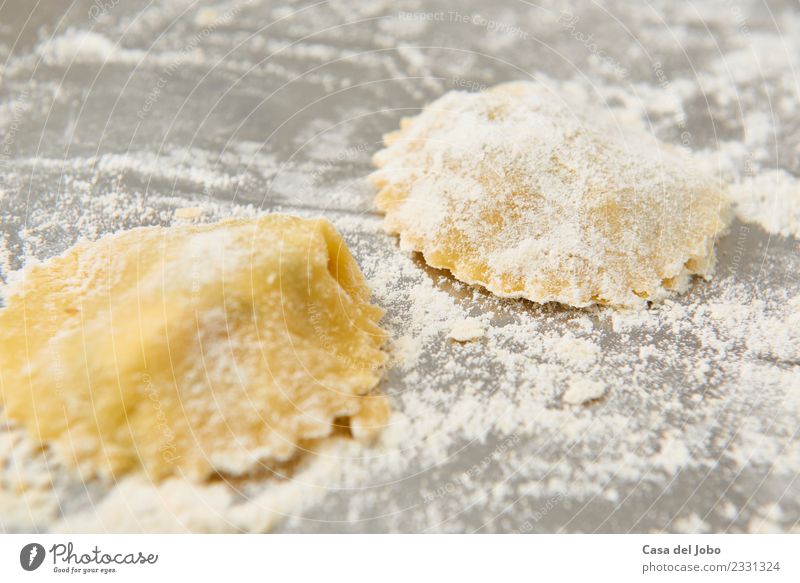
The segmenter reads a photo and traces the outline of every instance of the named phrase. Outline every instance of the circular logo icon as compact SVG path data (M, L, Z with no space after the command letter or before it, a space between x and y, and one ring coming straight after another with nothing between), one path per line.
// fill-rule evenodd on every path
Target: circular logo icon
M23 569L27 571L33 571L40 567L45 558L45 550L43 546L37 543L30 543L23 547L20 553L20 563Z

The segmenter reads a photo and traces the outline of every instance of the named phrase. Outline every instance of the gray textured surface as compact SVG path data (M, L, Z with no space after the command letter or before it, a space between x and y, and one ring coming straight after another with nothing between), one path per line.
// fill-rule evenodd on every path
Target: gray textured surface
M265 1L214 4L217 15L231 11L231 21L204 31L198 3L171 1L163 11L142 2L29 2L6 0L0 7L0 62L6 61L0 85L0 120L5 136L4 156L0 160L2 231L17 269L26 251L44 258L68 247L88 229L79 219L90 214L98 233L145 224L166 224L171 216L165 197L228 201L265 208L318 210L331 216L372 214L372 191L363 181L383 133L450 88L475 88L543 73L558 79L574 78L625 87L635 94L644 85L658 85L658 69L669 79L694 79L723 53L741 48L745 34L781 37L781 13L797 9L795 3L686 2L578 4L570 9L580 24L570 32L558 21L560 8L514 1L441 3L323 3L281 9ZM321 504L285 525L296 531L474 530L491 531L623 531L676 530L675 520L694 513L714 531L745 530L761 509L779 502L783 515L769 519L783 529L792 529L800 517L800 480L761 461L742 468L726 463L723 454L741 419L752 418L769 425L776 403L754 397L749 410L733 408L728 419L707 420L708 410L694 410L689 396L700 389L685 370L654 367L648 384L671 387L686 412L650 410L639 394L624 392L626 372L607 365L606 373L621 386L593 415L625 415L641 432L653 415L659 416L651 437L714 421L721 439L710 439L696 455L717 461L661 479L611 480L620 500L542 495L519 490L518 469L498 461L478 489L509 481L508 494L463 505L464 497L445 495L427 503L422 497L489 454L497 443L466 443L435 467L411 468L394 484L373 489L370 508L353 502L354 491L332 492ZM747 281L754 299L768 289L787 289L787 297L798 293L797 241L776 238L737 222L720 247L720 277ZM684 128L655 114L649 118L660 137L698 149L713 148L721 140L742 140L743 116L765 99L796 98L795 90L763 81L739 87L734 105L697 97L689 104ZM98 31L128 52L109 63L43 61L37 52L47 38L63 36L69 29ZM778 118L774 139L758 164L800 171L797 149L800 119L797 115ZM527 451L579 469L589 456L602 456L602 449L550 451L535 433L514 445L517 460ZM569 326L570 313L499 301L479 293L478 305L536 313L550 330ZM112 192L137 193L142 212L129 209L107 216L108 206L91 207L76 191L98 196ZM620 336L598 319L598 336L610 356L630 350L636 335ZM400 12L458 12L470 21L403 21ZM358 253L379 253L394 241L368 233L351 241ZM137 165L151 155L151 166L94 163L93 156L133 152ZM399 370L392 370L383 386L389 394L412 390ZM798 451L797 435L764 431L784 451ZM513 28L495 32L472 21L476 13ZM35 221L38 245L27 247L22 230ZM691 291L689 301L703 293L712 301L719 289L714 284ZM452 384L483 376L490 385L493 370L473 371ZM431 273L437 287L452 289L447 275ZM432 368L450 347L444 343L427 365ZM722 379L716 399L737 388ZM731 517L718 509L729 500L739 512ZM580 42L575 31L593 35L590 42ZM396 48L398 41L418 48L411 51ZM53 212L53 222L46 225L41 216ZM657 337L658 341L682 342L681 338ZM796 373L796 362L781 365Z

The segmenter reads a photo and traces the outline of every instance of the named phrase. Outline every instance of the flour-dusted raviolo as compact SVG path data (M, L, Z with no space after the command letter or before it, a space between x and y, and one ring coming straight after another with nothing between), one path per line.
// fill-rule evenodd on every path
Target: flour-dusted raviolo
M710 275L714 268L714 239L725 229L726 212L722 193L713 180L696 171L688 155L653 138L642 129L617 125L611 113L595 107L572 107L543 83L516 82L500 85L481 93L450 92L429 106L417 117L403 120L400 130L385 136L386 147L374 156L378 169L371 178L379 189L376 204L385 212L385 228L400 235L401 247L421 252L431 266L448 269L464 282L480 284L498 295L583 306L594 304L634 305L683 287L691 274Z
M0 395L8 417L21 422L38 441L51 444L82 471L107 475L142 468L155 479L178 473L201 479L214 473L239 475L264 465L291 459L305 441L329 436L337 419L347 418L354 437L367 436L383 426L389 413L385 397L366 395L378 383L386 354L380 349L387 336L377 323L383 311L369 303L370 290L346 245L328 221L269 214L257 219L233 220L211 225L141 228L76 246L61 256L25 269L5 291L6 306L0 313Z

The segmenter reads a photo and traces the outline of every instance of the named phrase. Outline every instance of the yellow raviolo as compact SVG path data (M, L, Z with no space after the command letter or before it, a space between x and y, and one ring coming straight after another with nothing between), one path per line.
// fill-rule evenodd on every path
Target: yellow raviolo
M713 272L715 239L725 228L724 196L713 180L694 169L690 156L657 140L641 128L621 125L610 112L586 105L571 106L549 87L541 83L517 82L497 86L483 93L450 92L429 106L419 116L403 120L400 130L384 137L387 148L376 154L373 181L379 189L376 205L385 212L385 228L399 235L403 248L421 252L431 266L448 269L462 281L478 284L499 295L580 306L595 304L634 305L683 287L692 273L707 276Z
M305 442L329 436L336 425L347 426L356 438L370 436L385 423L389 412L385 397L366 394L378 383L386 355L380 350L386 336L377 323L383 311L369 303L370 292L359 269L340 236L327 221L272 214L258 219L232 220L213 225L142 228L79 245L60 256L22 271L5 289L5 307L0 313L0 384L6 415L23 424L38 441L50 444L84 472L106 476L141 468L156 479L176 474L202 478L215 474L241 475L266 465L292 459Z

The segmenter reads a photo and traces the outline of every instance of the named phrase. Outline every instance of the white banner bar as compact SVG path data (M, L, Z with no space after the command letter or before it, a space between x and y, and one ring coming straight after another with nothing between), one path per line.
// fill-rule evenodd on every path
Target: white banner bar
M283 581L315 580L352 582L469 581L554 581L566 577L597 581L697 580L712 581L800 581L800 535L330 535L4 535L0 537L0 581L127 581L146 582L184 580L189 577L207 581L219 578L226 583L240 580Z

